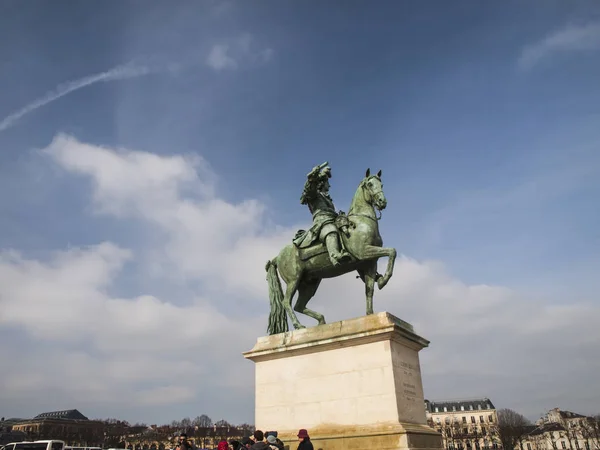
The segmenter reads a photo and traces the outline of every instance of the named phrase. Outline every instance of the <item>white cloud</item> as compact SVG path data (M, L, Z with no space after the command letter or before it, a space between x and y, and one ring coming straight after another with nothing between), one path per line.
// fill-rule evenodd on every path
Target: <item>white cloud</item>
M147 152L99 147L59 134L43 152L67 171L91 181L94 212L119 220L136 220L138 226L159 230L163 240L149 249L125 249L107 241L87 248L60 251L47 260L35 260L10 250L0 255L0 331L23 330L33 343L21 342L27 352L19 364L0 367L0 402L24 412L23 405L41 405L29 414L42 411L44 392L57 392L62 400L92 411L130 411L130 420L164 421L203 412L235 421L252 421L253 367L241 356L265 330L268 305L264 263L291 239L296 228L268 227L265 205L251 198L233 204L218 197L217 178L200 158L152 155ZM529 415L557 405L567 407L571 399L578 398L575 410L590 413L600 399L600 384L596 375L600 358L599 307L571 297L563 304L546 304L502 286L468 285L450 275L439 261L420 262L401 256L390 284L375 296L375 309L388 311L412 323L420 334L432 341L430 348L421 353L427 397L490 396L498 405L514 407ZM362 283L351 274L338 279L325 281L309 307L324 313L329 322L364 314L365 304ZM129 299L119 295L119 280L126 270L139 270L148 258L162 270L153 273L167 284L174 280L202 284L203 296L162 299L144 291ZM0 358L15 357L17 349L0 349ZM314 320L300 315L302 323L313 326ZM99 235L99 243L112 237ZM578 383L572 383L575 369ZM559 393L550 399L549 392Z
M217 71L227 70L233 70L239 68L241 64L258 63L266 63L272 59L274 52L272 48L257 48L254 37L248 33L244 33L236 38L230 39L225 42L218 43L213 45L207 57L206 62L208 66Z
M518 61L519 67L523 69L530 69L543 60L550 57L556 52L582 51L600 49L600 23L595 22L583 24L569 24L564 28L553 33L547 36L541 40L525 47L522 51Z
M39 353L31 348L26 358L20 358L18 364L4 365L0 372L0 398L22 400L26 398L31 400L47 391L58 391L68 399L88 405L95 403L156 405L178 403L195 398L200 380L204 390L220 383L210 382L215 371L205 364L224 364L251 344L254 328L241 329L236 333L241 342L224 341L215 343L214 339L227 330L236 329L236 324L204 299L196 298L190 305L182 306L147 295L131 298L121 298L107 294L124 263L132 258L131 252L106 243L88 248L58 252L48 262L26 259L12 252L0 255L0 329L12 328L26 331L37 345L51 346L49 350ZM235 362L230 366L239 368L241 361Z
M119 217L140 219L166 232L167 240L163 249L156 249L161 255L163 264L174 268L177 274L193 279L203 279L220 289L243 289L244 293L259 295L262 291L263 267L265 262L275 254L279 246L288 240L294 230L263 230L264 205L253 199L247 199L233 205L214 196L216 179L200 158L162 157L142 152L118 151L82 143L66 135L58 135L43 152L52 157L65 168L71 172L92 177L94 204L98 213L114 215ZM252 257L261 257L264 264L255 266L250 263ZM234 277L228 276L228 272L238 274Z
M212 68L218 71L226 69L236 69L238 65L235 59L232 58L229 54L229 46L225 44L216 44L212 47L207 59L207 64Z

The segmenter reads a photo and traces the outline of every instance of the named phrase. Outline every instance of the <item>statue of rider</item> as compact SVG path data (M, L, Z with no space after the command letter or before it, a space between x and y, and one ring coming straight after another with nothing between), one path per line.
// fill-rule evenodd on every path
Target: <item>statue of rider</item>
M335 208L333 201L329 194L331 173L331 169L327 162L315 167L308 174L301 198L301 204L307 204L313 217L313 226L307 231L300 230L294 240L294 244L301 248L306 248L313 244L317 240L325 244L328 251L331 262L335 266L351 260L350 255L342 248L340 240L338 228L336 226L335 221L338 215Z

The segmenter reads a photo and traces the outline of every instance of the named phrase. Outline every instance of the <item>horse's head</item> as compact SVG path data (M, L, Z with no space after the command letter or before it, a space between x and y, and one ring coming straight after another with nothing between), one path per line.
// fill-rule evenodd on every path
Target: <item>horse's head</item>
M362 188L365 193L365 200L376 208L381 211L385 209L388 204L383 191L383 184L381 180L382 173L381 169L376 175L370 175L370 169L367 169L365 177L361 184Z

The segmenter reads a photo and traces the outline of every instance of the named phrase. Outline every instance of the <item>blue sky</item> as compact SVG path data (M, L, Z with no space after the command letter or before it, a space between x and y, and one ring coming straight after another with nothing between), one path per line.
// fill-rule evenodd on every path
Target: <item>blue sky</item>
M16 383L14 369L4 368L6 416L31 416L43 409L78 407L86 414L158 422L205 413L239 422L252 420L253 388L252 367L239 356L263 331L267 307L263 263L311 219L298 200L307 171L327 159L333 168L332 192L337 208L345 210L366 168L382 169L389 206L382 221L383 240L404 255L394 277L375 304L415 324L433 344L422 356L426 397L485 396L534 417L555 406L593 414L600 390L595 372L600 338L592 323L600 316L598 299L600 159L600 9L596 2L380 2L368 8L363 2L178 2L104 2L102 8L87 3L63 5L6 1L0 6L0 190L1 306L0 335L15 342L2 356L26 355L31 384ZM331 282L312 300L334 320L363 314L362 289L345 278ZM36 379L49 368L73 365L74 357L84 359L98 388L65 393L58 380ZM149 319L167 310L175 322L134 327L120 335L115 325L132 311ZM93 311L99 314L86 340L74 342L60 332ZM225 330L199 325L209 310L219 315ZM338 289L356 300L352 306L327 301ZM178 324L180 315L198 318L187 332ZM146 365L164 367L165 373L134 372ZM40 308L37 322L18 307ZM122 347L105 346L106 333L112 333ZM91 374L71 369L72 384ZM219 336L223 342L221 350L204 348ZM105 367L117 367L132 375L122 378ZM69 311L61 320L43 309ZM245 274L231 281L232 264ZM149 345L166 338L173 348ZM183 377L170 367L190 367ZM109 387L119 398L106 399ZM496 343L479 347L482 338ZM556 370L554 358L566 366Z

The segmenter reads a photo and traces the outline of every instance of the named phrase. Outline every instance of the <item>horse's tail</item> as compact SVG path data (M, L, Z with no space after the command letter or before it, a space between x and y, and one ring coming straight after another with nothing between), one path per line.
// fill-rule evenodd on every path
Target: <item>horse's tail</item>
M267 262L265 268L267 272L267 280L269 288L270 308L270 313L268 323L268 331L269 335L283 333L288 331L288 324L286 312L283 303L284 296L280 280L277 270L276 258Z

